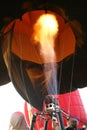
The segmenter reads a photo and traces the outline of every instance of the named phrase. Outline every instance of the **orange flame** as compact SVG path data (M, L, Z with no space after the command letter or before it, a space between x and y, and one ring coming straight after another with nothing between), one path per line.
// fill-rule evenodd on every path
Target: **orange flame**
M51 59L55 59L53 58L55 54L54 53L54 45L55 39L57 35L58 31L58 27L59 27L57 20L55 16L51 14L44 14L42 15L41 15L37 21L34 26L34 39L35 41L40 43L41 48L40 52L41 54L44 58L44 60L46 60L49 58ZM46 59L45 58L46 56Z

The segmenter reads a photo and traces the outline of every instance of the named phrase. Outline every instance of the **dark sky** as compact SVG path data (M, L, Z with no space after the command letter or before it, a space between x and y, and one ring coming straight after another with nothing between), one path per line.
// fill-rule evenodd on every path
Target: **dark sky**
M57 5L60 6L64 7L65 10L67 10L67 12L70 18L73 19L77 19L82 25L85 30L86 30L87 24L86 26L87 22L87 14L86 16L87 11L87 7L86 0L81 1L83 0L0 0L0 19L4 18L2 17L12 16L10 17L15 17L19 15L20 13L21 15L21 6L24 1L34 1L34 3L36 2L37 4L41 2L45 3L45 2L49 1L55 3L59 4Z
M21 0L10 0L12 1L8 0L4 0L1 2L0 0L0 18L1 18L5 16L14 16L20 9L20 5L22 1L23 0L19 1Z

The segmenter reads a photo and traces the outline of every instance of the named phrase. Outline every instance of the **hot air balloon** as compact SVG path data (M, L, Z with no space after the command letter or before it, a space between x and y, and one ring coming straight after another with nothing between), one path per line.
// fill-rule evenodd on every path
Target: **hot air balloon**
M78 68L78 63L76 63L74 58L76 46L79 48L79 46L83 46L81 42L82 41L79 35L81 35L81 32L77 30L73 29L74 28L74 24L75 22L70 21L66 18L64 13L62 9L56 6L52 7L53 6L48 3L41 5L43 6L38 6L38 9L32 8L33 9L22 14L21 18L18 18L14 20L2 31L1 36L1 47L3 54L4 59L10 79L13 83L18 92L23 96L25 100L31 103L35 107L39 109L42 109L42 105L44 98L47 94L50 94L65 93L71 90L72 91L79 87L84 87L81 85L86 85L86 82L85 84L80 82L79 77L77 72L75 74L74 79L73 77L73 71L77 71L77 66ZM54 34L47 32L46 28L47 28L49 24L44 26L46 31L41 33L45 34L44 36L40 35L43 28L42 29L41 20L41 16L44 16L42 15L46 15L46 20L49 14L50 15L57 21L55 23L57 24L55 28L56 32L52 31ZM50 39L51 46L47 47L47 41L48 43ZM48 20L48 23L50 23L53 30L53 28L51 20ZM79 60L78 55L75 56L77 62ZM52 54L50 51L52 47L53 46L54 48L54 53L52 49ZM5 82L9 81L9 80L6 74L6 78ZM44 47L49 50L43 51L45 50L41 48ZM73 70L73 58L75 63ZM46 42L46 46L44 43L44 38ZM42 17L42 21L45 21L44 17L43 19ZM47 53L45 53L49 51L49 57ZM54 69L55 70L51 71L53 67ZM42 9L46 6L46 9ZM56 63L51 65L50 63ZM79 85L77 84L79 79ZM51 44L53 44L54 41L54 45ZM78 36L77 34L78 31ZM67 36L68 33L68 38ZM47 39L46 37L47 34ZM55 57L54 55L55 52ZM56 82L55 80L56 77Z
M7 83L11 81L16 89L23 98L34 107L42 112L43 107L43 103L47 95L57 95L73 91L77 89L77 88L81 88L86 87L87 83L87 67L86 69L87 61L87 56L85 55L87 50L86 39L84 39L84 28L83 24L80 24L81 21L79 19L73 20L76 17L69 19L64 11L65 8L70 17L73 7L69 13L69 5L64 7L63 4L52 1L52 2L47 1L41 1L43 2L37 1L29 2L27 9L23 12L21 12L20 17L16 17L11 20L8 25L4 25L2 29L0 34L1 54L1 62L0 83L2 85ZM50 99L46 100L46 105L50 105L49 104ZM56 104L58 106L55 101L53 97L51 100ZM60 122L62 123L61 116L59 112ZM47 111L49 111L49 107L48 106ZM54 107L50 111L53 110L54 112Z

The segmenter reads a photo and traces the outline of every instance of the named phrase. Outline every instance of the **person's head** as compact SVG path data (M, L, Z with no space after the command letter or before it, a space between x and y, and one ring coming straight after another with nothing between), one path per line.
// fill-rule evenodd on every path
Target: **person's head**
M78 121L76 119L72 118L70 118L67 123L69 127L77 128L78 125Z
M11 117L10 122L9 130L28 130L28 127L26 121L22 112L14 112Z

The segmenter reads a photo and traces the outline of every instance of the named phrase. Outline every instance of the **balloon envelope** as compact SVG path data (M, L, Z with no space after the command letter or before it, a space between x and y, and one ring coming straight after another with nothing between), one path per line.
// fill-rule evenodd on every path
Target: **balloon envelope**
M8 71L11 80L18 91L26 100L39 109L41 109L44 98L47 94L53 94L60 93L58 81L55 81L58 83L56 84L53 82L56 80L58 80L59 74L56 75L56 74L53 70L55 68L58 74L59 69L58 68L58 63L68 56L74 53L75 49L75 37L73 32L69 24L64 22L64 19L59 15L51 11L44 12L46 11L42 10L36 10L34 11L29 12L25 13L22 17L22 20L18 19L17 19L10 23L4 31L4 37L2 41L2 49L4 58ZM43 58L40 51L40 43L35 43L33 36L34 32L34 27L36 23L40 16L44 15L42 14L51 14L55 16L57 21L59 25L59 31L56 38L54 42L54 50L56 59L54 59L54 63L51 61L49 57L45 61ZM48 39L49 43L47 44L50 44L50 40L48 36ZM51 64L55 64L53 69ZM48 67L45 69L44 65ZM54 91L56 86L56 92ZM68 38L67 36L68 33ZM56 62L56 67L55 65ZM54 77L55 74L55 78Z
M3 76L1 74L0 83L2 85L10 81L12 81L17 91L21 94L24 99L40 110L42 109L42 104L45 96L48 94L55 94L54 90L56 86L56 93L61 94L59 93L64 93L75 90L78 88L85 87L87 84L87 54L86 56L87 48L87 44L85 44L85 40L83 45L79 48L76 44L78 37L76 37L75 33L72 29L69 22L68 21L64 16L57 12L57 10L53 11L53 9L51 5L49 10L39 10L29 11L23 14L21 18L15 20L9 24L6 28L4 32L4 38L2 38L2 34L1 33L2 44L2 48L4 59L0 59L2 64L0 64L1 68L3 68L0 72ZM55 52L56 58L55 62L57 67L56 73L57 71L57 75L56 77L57 81L57 85L52 84L53 78L56 75L52 73L51 67L46 68L46 73L44 76L44 64L48 66L49 65L50 67L50 62L49 58L45 63L40 53L40 48L39 44L35 44L33 39L32 38L33 30L33 26L39 17L40 15L50 13L56 16L56 18L59 24L59 31L57 36L55 40ZM48 84L52 85L50 89L50 93L49 93L48 88ZM74 29L78 30L78 26Z

